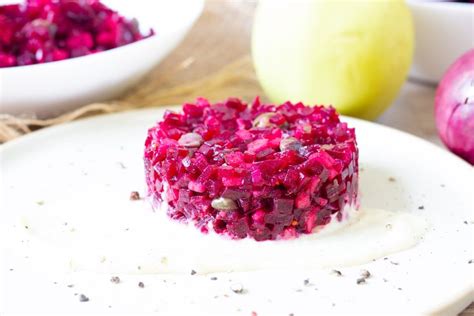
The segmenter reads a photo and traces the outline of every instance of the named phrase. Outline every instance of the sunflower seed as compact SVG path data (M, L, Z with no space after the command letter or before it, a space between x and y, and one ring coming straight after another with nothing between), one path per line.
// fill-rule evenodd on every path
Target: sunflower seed
M301 147L302 146L301 142L297 139L293 137L289 137L281 139L279 147L280 149L280 151L293 150L298 151Z
M198 147L203 143L203 139L200 134L194 133L188 133L183 135L182 135L178 141L179 145L181 145L187 147Z
M212 200L211 205L214 209L221 210L234 210L238 208L237 205L234 200L227 198L219 197L221 198L214 199Z
M276 113L269 112L267 113L263 113L259 115L254 119L253 123L253 127L261 128L265 128L270 127L275 125L269 121L275 114Z

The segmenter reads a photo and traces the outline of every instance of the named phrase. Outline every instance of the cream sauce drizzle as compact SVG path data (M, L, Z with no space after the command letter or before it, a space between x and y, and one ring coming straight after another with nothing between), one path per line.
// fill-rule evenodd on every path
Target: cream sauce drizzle
M56 256L74 270L132 273L188 273L193 269L201 273L231 271L247 271L265 269L307 269L328 268L363 264L375 259L408 249L416 245L422 237L428 225L423 218L401 211L389 211L377 209L346 210L347 219L341 222L334 220L320 231L291 240L284 240L257 242L252 239L230 240L213 233L205 235L193 227L167 219L164 211L151 212L147 201L118 201L112 197L100 196L96 194L95 198L70 205L67 199L62 199L56 203L45 205L42 211L24 213L22 218L23 226L27 224L31 241L38 243L40 247L35 247L45 257Z

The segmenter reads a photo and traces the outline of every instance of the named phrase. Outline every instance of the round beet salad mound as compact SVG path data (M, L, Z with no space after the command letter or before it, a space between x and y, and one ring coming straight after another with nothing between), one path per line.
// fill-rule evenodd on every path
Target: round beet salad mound
M261 104L258 98L249 105L238 99L230 98L224 102L210 104L207 100L200 98L194 103L187 103L182 106L183 113L166 112L163 119L148 131L144 158L148 190L155 203L165 202L168 206L168 214L172 219L194 223L202 232L207 233L211 230L234 239L250 237L258 241L293 238L303 234L311 234L316 226L322 227L333 220L342 221L345 217L345 207L356 207L358 187L358 152L354 130L341 121L334 107L312 106L289 102L279 105Z
M137 21L133 19L127 19L97 0L27 0L22 4L12 4L0 6L0 68L28 65L62 60L96 53L132 43L154 34L152 29L147 35L140 32Z

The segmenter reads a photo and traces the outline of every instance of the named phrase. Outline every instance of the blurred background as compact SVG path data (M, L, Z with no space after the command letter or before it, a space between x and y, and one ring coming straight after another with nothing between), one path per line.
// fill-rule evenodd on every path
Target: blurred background
M0 68L0 141L4 142L42 127L59 124L86 116L145 107L178 104L203 96L213 101L221 100L231 96L237 96L249 101L258 95L265 101L279 102L288 99L310 103L333 104L343 114L369 119L413 134L440 145L435 119L435 95L439 80L450 64L474 46L474 5L468 3L413 0L405 1L332 1L294 1L290 6L283 1L263 1L256 17L257 0L207 0L202 3L182 0L175 2L142 0L136 2L104 1L126 16L135 16L141 25L154 26L156 39L155 44L146 44L139 50L140 42L129 45L137 47L136 52L126 47L99 54L49 64L4 68ZM153 25L155 19L175 23L181 32L167 34L168 24ZM75 90L74 100L50 97L68 89ZM113 82L103 74L116 71L113 77L117 78L129 71L122 81ZM157 6L155 17L144 13L152 3ZM51 74L57 77L50 79L65 86L63 90L47 82ZM93 70L108 61L113 64L106 70ZM88 82L95 83L82 95L78 93ZM147 56L155 49L160 50L160 58ZM147 64L134 66L136 60L148 60ZM67 87L65 77L74 79L71 87ZM77 71L67 67L91 68L87 71ZM178 26L178 21L189 20L187 26ZM83 72L85 77L73 78L76 72ZM25 100L25 88L31 89L31 94ZM52 85L56 92L48 92ZM35 90L43 95L34 96ZM41 102L45 94L48 101ZM317 20L328 19L318 24Z

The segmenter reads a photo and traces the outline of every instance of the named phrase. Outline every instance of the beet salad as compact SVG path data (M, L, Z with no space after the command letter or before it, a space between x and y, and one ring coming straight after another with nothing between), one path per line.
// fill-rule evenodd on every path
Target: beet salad
M7 67L22 66L56 61L93 54L129 44L148 37L155 33L151 29L146 35L140 32L138 22L134 19L129 19L103 4L98 0L27 0L23 3L0 6L0 68Z
M301 234L311 234L316 226L322 227L333 221L343 221L345 209L358 207L358 151L354 129L341 122L335 109L331 107L313 106L288 102L280 105L262 104L257 97L250 105L236 98L212 104L205 99L199 98L193 103L187 103L182 106L182 113L166 112L162 120L149 130L145 145L145 171L149 194L156 203L167 203L169 216L175 220L192 223L205 234L211 231L235 239L252 238L258 241L295 238Z

